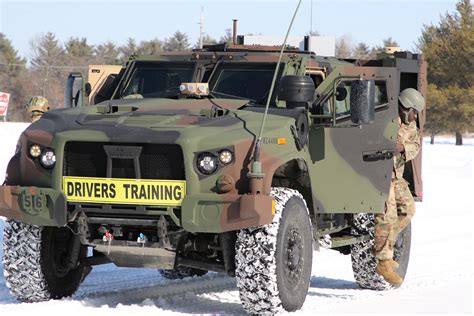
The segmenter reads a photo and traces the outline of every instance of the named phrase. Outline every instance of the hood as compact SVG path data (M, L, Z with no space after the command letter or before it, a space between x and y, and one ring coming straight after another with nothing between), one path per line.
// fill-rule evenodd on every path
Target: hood
M50 140L55 134L66 132L68 137L80 139L88 137L89 133L101 133L107 140L115 142L148 142L173 143L180 135L192 139L210 137L224 132L243 131L243 121L235 111L243 107L249 102L245 100L215 99L183 99L179 100L159 99L134 99L132 100L115 100L104 102L98 105L75 108L57 109L46 112L41 119L31 125L28 129L30 135L48 134Z
M169 99L134 99L132 100L113 100L101 103L95 106L84 107L80 114L76 117L76 122L81 125L113 125L122 124L139 125L151 127L166 125L185 125L197 123L203 123L211 121L225 121L222 117L227 115L231 110L236 110L245 106L249 100L219 99L181 99L177 100Z

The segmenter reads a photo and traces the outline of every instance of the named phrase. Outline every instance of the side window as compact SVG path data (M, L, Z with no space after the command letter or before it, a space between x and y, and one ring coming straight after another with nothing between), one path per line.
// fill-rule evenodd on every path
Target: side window
M334 101L336 105L336 117L343 116L350 114L350 99L351 85L352 81L343 81L337 86L336 96L334 99ZM341 99L338 98L340 95Z
M326 98L323 102L320 103L320 110L319 114L328 115L332 115L335 110L336 118L347 118L350 114L351 102L350 98L351 90L351 85L354 80L343 80L339 82L339 83L334 93ZM386 81L375 81L375 85L374 104L376 108L384 105L388 103L387 88Z
M350 115L350 106L351 108L350 100L351 86L352 80L350 81L342 81L339 85L336 94L345 94L345 98L341 100L336 97L332 98L334 103L335 101L336 117L345 117L346 115ZM387 103L388 103L387 90L386 81L375 81L375 85L374 104L376 108Z
M375 81L375 107L388 103L387 90L387 88L386 81Z
M323 77L319 74L308 73L305 75L309 75L310 77L313 81L315 85L315 89L316 88L322 83L323 79Z

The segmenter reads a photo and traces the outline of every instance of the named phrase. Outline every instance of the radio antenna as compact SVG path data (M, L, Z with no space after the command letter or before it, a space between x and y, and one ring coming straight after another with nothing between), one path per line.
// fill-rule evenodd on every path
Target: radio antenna
M269 91L264 114L261 125L260 131L255 145L253 157L253 161L251 166L251 170L247 175L252 179L262 179L264 175L261 170L260 153L261 144L262 140L262 136L271 99L275 85L281 60L285 49L288 37L292 27L293 23L298 11L301 4L302 0L299 1L292 18L285 37L284 41L282 45L277 64L276 65L271 86ZM253 186L251 182L251 191L255 191L252 188Z

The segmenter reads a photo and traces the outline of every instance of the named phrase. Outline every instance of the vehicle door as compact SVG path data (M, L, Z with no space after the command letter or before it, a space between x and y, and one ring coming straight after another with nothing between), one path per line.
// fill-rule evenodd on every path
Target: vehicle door
M337 66L322 83L316 88L316 100L314 104L309 136L309 149L310 159L309 168L315 211L319 213L336 213L383 212L384 204L388 196L398 127L398 84L396 80L396 70L391 68L365 67L356 67L352 66ZM351 83L357 80L372 80L376 83L374 96L375 110L374 121L369 124L354 124L351 119Z

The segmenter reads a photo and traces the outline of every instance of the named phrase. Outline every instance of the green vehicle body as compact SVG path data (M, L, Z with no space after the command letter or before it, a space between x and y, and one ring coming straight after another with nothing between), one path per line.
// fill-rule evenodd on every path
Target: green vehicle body
M184 265L233 274L232 255L233 234L240 229L268 224L273 217L270 190L277 185L300 191L308 205L316 239L327 234L339 234L341 241L334 239L333 247L339 249L356 240L342 234L350 225L350 216L355 213L381 213L388 195L398 126L398 94L403 88L414 87L424 94L426 87L426 64L419 55L400 53L369 61L345 60L317 56L309 52L285 51L279 69L278 80L285 75L310 76L316 83L313 102L304 107L290 107L278 98L278 86L273 93L263 133L260 157L262 174L257 189L251 187L250 171L255 146L264 114L263 100L249 101L245 95L231 96L217 90L227 71L235 75L255 69L272 75L279 55L278 49L269 47L248 47L235 45L222 47L214 46L197 51L133 57L99 94L109 98L88 104L86 86L80 82L76 107L53 110L28 127L20 137L16 154L9 163L5 184L0 187L0 215L34 225L61 227L76 224L83 244L93 246L118 265L125 266L168 268ZM106 179L114 178L181 181L185 183L185 195L177 205L151 205L99 201L109 189L98 184L80 187L94 197L93 202L73 202L68 196L63 176ZM174 95L160 97L137 96L135 92L125 97L124 91L134 83L128 82L137 69L153 69L156 64L192 67L192 77L187 82L209 82L209 97L189 97ZM354 124L349 110L351 82L372 79L375 83L375 120L369 124ZM234 155L229 164L219 162L216 172L205 174L199 170L197 161L202 153L210 153L216 157L225 149ZM406 177L416 198L422 199L421 153L407 169ZM29 153L32 145L54 150L56 162L53 168L46 168ZM142 229L154 249L147 258L134 252L137 247L129 245ZM257 86L258 82L235 80L234 84L242 91L268 97L269 85ZM139 148L151 156L147 162L153 168L175 170L165 179L159 177L167 172L151 172L141 165L139 174L136 163L144 165L132 148ZM220 245L224 260L214 260L208 255L210 243ZM102 226L117 234L115 239L107 245L100 242L104 236ZM195 241L195 245L188 249L179 243L183 238ZM95 162L95 171L83 171L91 166L80 163L81 159ZM106 145L112 146L112 159L99 150ZM343 101L336 100L341 88L349 93ZM135 191L135 197L150 199L150 193ZM154 164L156 151L166 160ZM424 113L420 113L418 125L423 129ZM232 85L225 88L234 92ZM157 229L156 237L150 232Z

